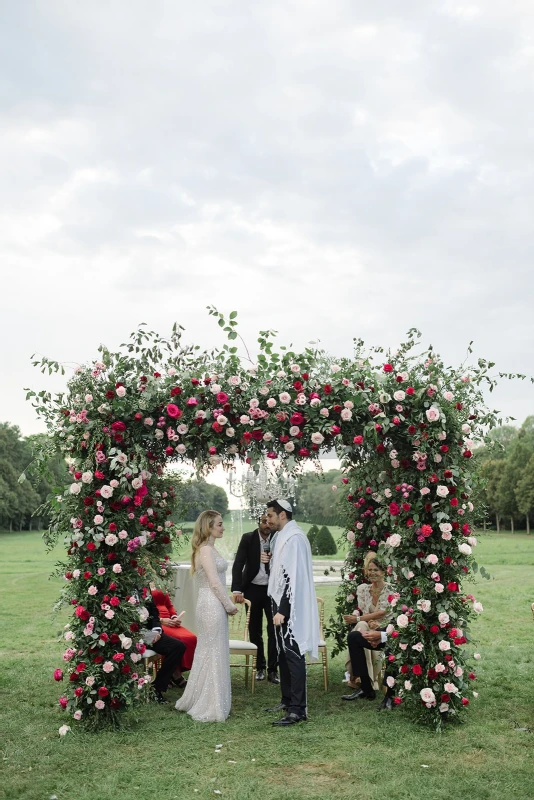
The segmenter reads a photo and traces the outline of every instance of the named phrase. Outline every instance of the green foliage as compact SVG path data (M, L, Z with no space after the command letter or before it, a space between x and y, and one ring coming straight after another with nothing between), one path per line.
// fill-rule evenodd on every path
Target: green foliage
M334 555L337 551L337 545L328 527L322 525L315 539L315 547L318 555Z
M340 485L342 478L341 470L330 470L318 474L311 472L307 472L300 475L297 484L295 495L295 508L300 520L313 523L331 525L339 525L341 517L340 502L340 497L331 487Z
M310 543L312 554L315 555L317 554L317 551L315 543L319 530L318 525L312 524L307 533L307 537Z
M185 509L183 519L189 522L195 521L199 515L203 510L210 509L216 510L223 516L228 512L228 497L223 488L208 483L203 479L192 479L181 484L178 491L178 495Z

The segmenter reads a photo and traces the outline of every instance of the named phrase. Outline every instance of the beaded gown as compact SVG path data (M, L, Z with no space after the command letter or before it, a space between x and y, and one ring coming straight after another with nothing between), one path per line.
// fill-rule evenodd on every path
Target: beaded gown
M185 691L176 704L176 710L186 712L195 720L205 722L225 721L231 710L231 690L228 623L228 612L236 608L227 594L225 576L228 563L212 546L204 546L199 549L197 556L198 565L195 573L199 588L196 609L196 617L198 641L192 666Z

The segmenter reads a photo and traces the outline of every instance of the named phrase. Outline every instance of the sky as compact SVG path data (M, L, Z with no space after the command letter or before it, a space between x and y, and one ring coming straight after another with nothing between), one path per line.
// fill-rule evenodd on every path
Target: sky
M72 2L65 0L23 0L0 7L0 309L1 363L0 420L18 425L25 435L42 430L23 388L61 390L65 379L44 377L30 365L35 351L72 366L95 358L100 342L115 350L142 321L165 336L175 321L186 327L185 339L207 348L224 342L205 306L238 311L239 330L253 352L258 330L275 328L280 343L300 348L314 340L335 356L351 355L354 336L372 345L395 347L416 326L449 364L463 363L469 341L474 340L474 355L493 360L501 371L534 374L533 271L534 6L530 0L451 1L273 0L263 4L243 0ZM530 383L504 382L489 399L490 406L521 421L534 410L534 389Z

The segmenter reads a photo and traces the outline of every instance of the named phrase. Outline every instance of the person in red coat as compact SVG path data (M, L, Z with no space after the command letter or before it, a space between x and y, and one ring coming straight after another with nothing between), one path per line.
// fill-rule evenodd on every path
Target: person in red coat
M197 636L183 626L173 605L169 594L157 589L155 585L151 584L151 594L159 615L164 633L183 642L186 648L185 652L182 659L181 667L183 671L190 670L192 665L195 650L197 642ZM183 678L177 682L180 687L186 684Z

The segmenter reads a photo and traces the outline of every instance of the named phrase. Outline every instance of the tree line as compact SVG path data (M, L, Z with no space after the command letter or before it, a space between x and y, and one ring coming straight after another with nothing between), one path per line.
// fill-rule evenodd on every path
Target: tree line
M529 534L534 513L534 416L528 416L519 429L508 425L490 431L491 443L475 450L481 484L477 493L479 502L486 511L486 517L480 521L485 524L487 519L498 531L508 528L512 531L517 527L524 527Z
M38 510L50 493L59 492L68 479L68 470L66 462L59 457L50 461L47 475L38 481L20 480L21 476L33 459L37 443L47 439L46 434L39 434L22 438L19 427L6 423L0 423L0 529L15 530L25 530L40 529L47 526L48 520L45 514L39 515Z

